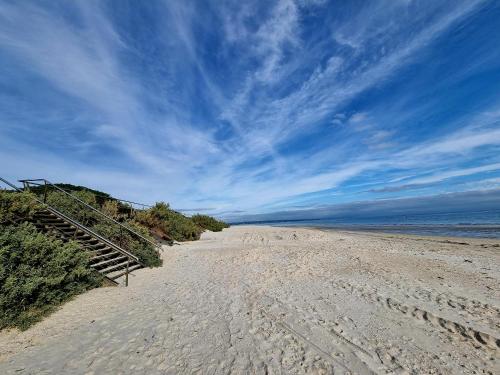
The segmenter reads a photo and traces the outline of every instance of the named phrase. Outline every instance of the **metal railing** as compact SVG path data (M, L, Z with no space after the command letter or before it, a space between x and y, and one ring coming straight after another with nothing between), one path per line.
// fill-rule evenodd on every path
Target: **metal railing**
M14 190L16 191L20 191L22 190L7 180L1 177L0 176L0 181L1 181L5 184L10 187Z
M30 190L30 186L39 186L43 187L43 203L46 203L48 195L50 189L58 191L69 197L91 211L97 213L99 216L112 223L119 226L120 235L119 244L123 246L123 231L127 232L138 239L147 243L150 245L159 253L161 249L159 245L140 234L106 214L100 210L77 197L76 196L45 179L25 179L18 182L23 183L25 190ZM107 198L111 201L115 199ZM127 201L119 200L125 202Z
M101 235L90 229L51 206L46 203L46 194L43 201L35 196L34 199L46 209L58 217L64 220L83 232L97 239L106 245L122 254L127 257L127 263L125 275L126 278L125 285L128 286L129 263L131 260L143 265L140 261L138 257L109 240ZM0 176L0 181L10 187L15 191L22 192L23 190Z

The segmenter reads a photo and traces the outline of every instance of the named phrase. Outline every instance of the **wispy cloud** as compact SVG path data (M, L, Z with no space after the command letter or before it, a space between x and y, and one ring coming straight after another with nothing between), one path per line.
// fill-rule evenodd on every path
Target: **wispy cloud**
M229 216L227 217L235 223L249 221L296 220L333 219L337 218L348 219L367 219L375 217L399 215L431 214L457 212L495 211L500 209L500 188L484 190L473 190L464 192L428 195L416 197L352 202L343 204L327 205L321 207L298 210L277 211L272 213Z
M449 171L418 178L409 180L406 184L400 185L387 186L377 189L371 189L370 192L395 192L426 187L427 186L453 178L458 177L468 176L485 172L497 171L500 170L500 163L496 163L494 164L482 166Z
M448 118L439 112L439 104L447 101L451 83L443 79L442 92L436 93L433 60L451 69L461 62L443 57L436 45L462 29L490 3L483 1L431 2L375 1L357 9L350 4L333 5L323 1L281 1L244 3L225 1L214 4L157 1L128 7L119 2L106 3L82 1L44 5L34 2L0 4L0 67L8 73L0 77L0 159L10 161L1 167L9 178L42 175L108 190L119 196L140 201L164 200L190 211L209 206L211 212L264 211L278 205L292 204L299 196L317 194L318 205L329 190L371 184L371 194L410 190L408 186L436 184L456 176L473 176L498 163L500 113L493 92L464 112L454 111ZM470 63L454 75L454 81L470 79L481 66ZM484 61L495 61L485 49ZM19 106L30 109L18 113ZM429 176L430 169L440 172Z

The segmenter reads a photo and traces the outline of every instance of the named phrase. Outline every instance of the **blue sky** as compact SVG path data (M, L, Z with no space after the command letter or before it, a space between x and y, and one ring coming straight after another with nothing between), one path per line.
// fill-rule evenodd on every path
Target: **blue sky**
M374 1L283 1L0 1L0 147L1 175L10 179L46 177L50 180L84 185L106 191L118 197L149 203L162 199L180 209L200 211L225 217L331 207L361 202L436 197L469 197L497 191L500 185L500 3L496 1L422 1L400 0ZM492 194L492 207L500 208L498 194Z

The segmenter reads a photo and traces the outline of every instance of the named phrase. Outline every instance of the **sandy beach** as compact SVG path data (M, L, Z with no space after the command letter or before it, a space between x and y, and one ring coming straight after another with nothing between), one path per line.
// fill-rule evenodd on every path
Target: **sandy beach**
M140 270L131 277L129 287L95 289L73 300L42 322L24 332L14 330L0 332L0 374L11 374L297 374L500 374L500 245L498 240L429 237L257 226L236 226L219 233L204 233L201 240L163 248L164 267Z

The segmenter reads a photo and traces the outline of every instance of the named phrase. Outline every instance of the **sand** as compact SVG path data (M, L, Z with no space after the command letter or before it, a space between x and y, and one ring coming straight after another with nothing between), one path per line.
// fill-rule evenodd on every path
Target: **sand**
M39 324L24 332L14 330L0 332L0 374L15 374L230 374L500 374L500 248L499 241L449 238L424 238L414 236L255 226L236 226L219 233L204 233L202 240L164 248L164 267L137 271L127 287L95 289L78 297Z

